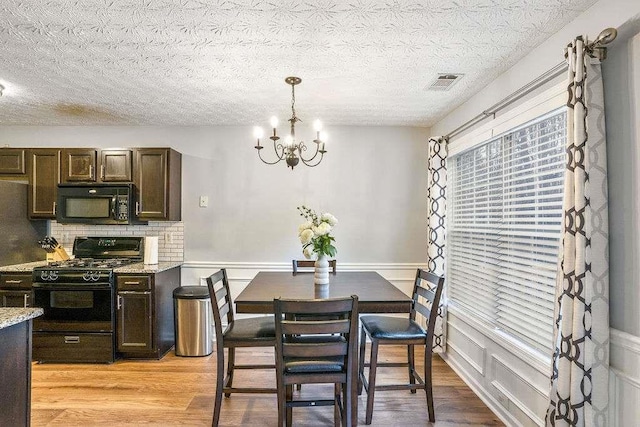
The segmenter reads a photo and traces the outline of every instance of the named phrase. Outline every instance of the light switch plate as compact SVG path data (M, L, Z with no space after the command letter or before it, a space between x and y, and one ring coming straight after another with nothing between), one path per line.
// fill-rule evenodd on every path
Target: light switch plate
M202 207L208 207L208 196L200 196L199 201L199 206Z

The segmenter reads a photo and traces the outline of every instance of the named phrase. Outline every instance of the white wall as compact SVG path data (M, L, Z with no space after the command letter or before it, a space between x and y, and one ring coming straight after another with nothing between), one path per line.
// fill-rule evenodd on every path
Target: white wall
M0 146L85 146L94 147L170 146L183 153L183 210L185 263L192 263L281 263L286 267L291 259L301 257L301 248L297 236L297 228L302 219L295 208L302 204L333 213L340 221L335 233L339 264L426 263L426 171L428 130L423 128L383 127L340 127L328 129L330 137L323 163L314 169L299 165L292 171L283 164L268 166L258 160L250 127L55 127L0 126ZM198 208L199 195L209 196L209 208ZM183 275L189 282L198 278ZM264 149L265 155L273 154L272 150ZM304 135L304 126L298 131Z
M612 426L636 426L640 417L640 318L638 307L640 300L639 266L640 226L638 222L640 207L639 183L640 173L640 138L638 134L640 95L638 40L628 43L629 31L622 31L603 67L607 108L607 130L610 183L610 211L611 324L613 328L611 332L610 418ZM450 311L447 360L485 401L510 424L543 425L548 388L549 364L532 353L517 347L501 334L463 311L454 308ZM629 28L640 20L640 0L601 0L546 41L480 92L441 120L432 127L432 135L446 134L562 61L564 46L577 35L586 35L593 40L605 27Z

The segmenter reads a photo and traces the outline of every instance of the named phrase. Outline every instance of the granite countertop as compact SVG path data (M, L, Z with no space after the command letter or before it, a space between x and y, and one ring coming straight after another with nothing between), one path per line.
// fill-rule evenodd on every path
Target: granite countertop
M182 262L159 262L158 264L152 265L148 265L141 263L137 263L131 264L121 267L115 268L114 273L142 274L146 274L159 273L182 265Z
M26 263L10 265L0 267L0 272L32 272L33 268L47 266L47 261L42 261L30 262Z
M182 262L161 262L155 265L146 265L141 262L119 267L114 269L114 273L143 274L149 274L162 272L182 265ZM47 266L47 261L39 261L5 266L0 267L0 272L32 272L33 268Z
M0 308L0 330L16 324L29 320L39 316L43 314L43 308Z

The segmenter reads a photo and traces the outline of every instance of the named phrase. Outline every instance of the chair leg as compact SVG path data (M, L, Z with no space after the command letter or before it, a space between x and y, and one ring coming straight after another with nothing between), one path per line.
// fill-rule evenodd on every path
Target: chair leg
M291 427L292 425L292 407L286 407L286 427ZM293 391L293 385L287 385L286 388L286 402L288 402L292 401Z
M409 345L407 346L408 356L408 363L409 377L409 381L412 385L416 383L415 375L415 358L414 345ZM416 393L416 389L412 389L410 393L414 394Z
M358 395L362 395L363 385L362 378L364 374L365 355L366 345L366 333L364 327L361 328L360 336L361 338L359 351L358 374L358 378L356 379L358 382Z
M432 385L432 353L431 349L425 349L425 354L424 367L425 373L424 377L426 398L427 402L428 412L429 421L433 423L435 420L434 407Z
M285 423L286 413L286 394L285 387L281 375L276 371L277 389L277 397L278 419L278 427L283 427Z
M369 377L368 384L367 402L366 411L366 417L365 424L371 424L372 420L372 415L375 391L375 386L377 366L378 346L378 341L372 338L371 352L370 359Z
M339 427L340 426L342 414L340 410L341 400L341 383L335 383L334 386L334 427Z
M212 423L212 427L218 427L221 409L222 394L224 385L224 349L218 347L217 356L217 366L216 385L214 407L214 411Z
M232 387L234 373L235 363L235 348L228 348L227 374L225 380L224 387ZM230 397L230 393L225 393L225 397Z

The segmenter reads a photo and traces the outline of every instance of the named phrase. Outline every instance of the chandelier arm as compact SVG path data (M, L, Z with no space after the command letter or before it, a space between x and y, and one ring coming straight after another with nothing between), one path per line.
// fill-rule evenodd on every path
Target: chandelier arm
M258 150L258 154L261 161L266 164L271 165L276 164L285 159L284 147L280 144L276 144L274 140L273 147L274 145L274 150L276 154L277 160L276 160L272 162L266 161L261 155L261 150ZM282 154L278 154L278 148L282 149Z
M319 148L319 144L316 143L316 150L314 154L310 157L306 159L304 159L302 155L302 151L307 151L307 146L301 141L299 145L299 149L298 150L300 159L302 160L305 165L309 163L306 162L311 162L315 159L318 154L320 150Z
M312 158L305 161L301 156L300 158L303 163L304 164L309 167L314 167L320 164L323 158L324 152L320 152L320 157L316 163L314 164L309 163L314 160L317 155L317 152Z

